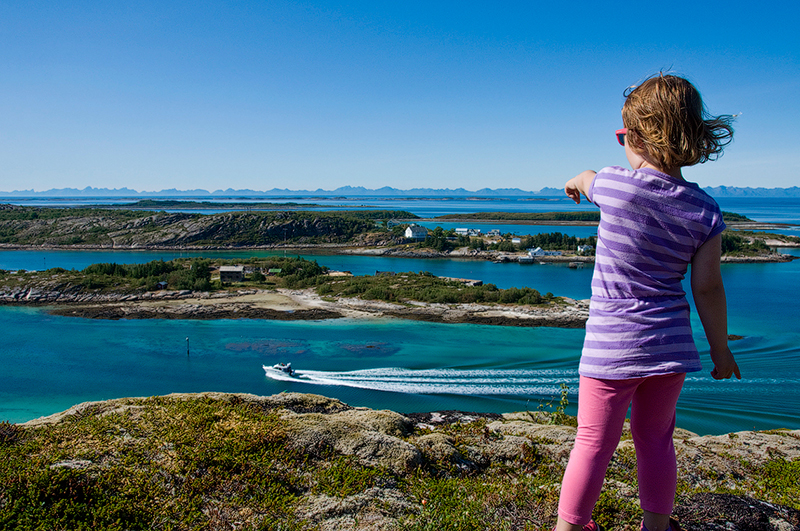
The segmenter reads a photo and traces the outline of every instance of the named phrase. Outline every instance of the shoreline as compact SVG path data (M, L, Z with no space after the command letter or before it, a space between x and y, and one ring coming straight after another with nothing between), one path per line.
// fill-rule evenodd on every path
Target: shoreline
M304 251L315 254L353 255L432 259L469 259L502 262L517 262L521 256L528 256L521 252L514 253L494 250L490 251L461 248L445 252L427 248L408 249L407 245L395 246L361 246L350 244L316 244L294 245L242 246L213 246L209 245L197 246L184 245L178 246L157 245L147 246L73 245L24 245L0 243L0 250L57 251L169 251L178 252L227 251L282 251L289 252ZM722 263L779 263L790 262L800 257L792 255L778 253L773 255L763 256L722 256ZM594 263L594 256L586 256L570 254L558 256L536 256L533 263L564 263L575 262ZM785 248L800 248L800 244L769 239L766 243L769 247Z
M12 297L7 294L0 301L1 305L51 307L48 312L55 315L99 319L234 319L315 320L344 318L357 319L376 319L395 318L442 323L452 323L531 327L583 328L588 317L588 300L580 301L565 298L556 303L541 306L421 303L413 301L401 304L344 297L337 298L321 297L311 289L298 290L280 289L272 290L241 290L231 294L183 292L148 292L141 295L123 295L107 294L69 299L52 292L37 292L33 290L21 290Z

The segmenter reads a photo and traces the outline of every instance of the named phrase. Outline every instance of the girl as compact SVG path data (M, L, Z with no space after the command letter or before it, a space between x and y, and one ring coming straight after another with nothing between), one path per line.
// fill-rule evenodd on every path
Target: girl
M670 75L657 75L627 93L622 112L624 129L617 131L618 142L623 145L632 171L619 167L606 167L598 173L587 170L565 183L565 193L578 204L582 194L601 209L589 318L579 369L580 376L577 436L562 483L556 531L592 531L599 528L590 516L601 490L605 471L619 441L627 410L631 406L631 430L636 451L640 501L644 514L642 529L649 531L678 530L677 522L670 520L678 477L673 440L676 404L686 373L702 370L691 334L688 303L681 282L691 263L691 290L709 343L715 379L740 378L740 371L727 344L726 299L720 272L721 233L725 227L718 205L695 184L684 181L681 168L716 159L732 138L732 116L708 117L697 89L685 79Z

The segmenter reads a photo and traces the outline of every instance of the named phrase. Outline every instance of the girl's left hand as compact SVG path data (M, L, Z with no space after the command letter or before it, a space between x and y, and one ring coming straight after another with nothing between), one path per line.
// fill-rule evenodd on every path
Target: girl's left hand
M734 376L738 379L741 379L741 375L740 370L729 348L726 348L721 351L711 351L712 362L714 363L714 369L710 372L713 379L728 379Z

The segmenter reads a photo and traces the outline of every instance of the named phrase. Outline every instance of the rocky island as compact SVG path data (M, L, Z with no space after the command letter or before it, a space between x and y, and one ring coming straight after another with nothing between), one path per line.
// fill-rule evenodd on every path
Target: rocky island
M402 413L356 407L318 395L287 393L266 397L244 394L200 393L144 398L128 398L80 404L64 412L18 425L0 422L0 525L7 529L114 529L427 530L432 529L497 530L552 529L560 482L575 435L575 419L564 414L562 407L504 414L453 412ZM704 437L679 429L674 436L680 474L674 515L684 530L787 531L800 529L800 431L743 432ZM641 516L637 497L635 455L627 429L613 457L594 518L608 530L638 530Z
M138 207L44 208L0 204L0 249L173 249L196 250L245 249L308 249L336 253L374 254L423 258L451 257L506 261L519 259L529 247L539 246L562 255L536 257L542 261L593 261L593 256L575 253L579 245L595 246L595 238L573 238L560 233L527 236L515 244L510 234L493 237L461 235L440 228L425 231L421 238L408 238L405 230L422 219L407 211L357 210L319 212L298 210L248 210L212 214L154 211L159 207L175 207L169 202L152 201L145 210ZM758 223L737 214L725 212L723 216L731 229L723 234L723 253L728 261L788 261L794 258L773 251L775 247L800 247L800 238L760 231L789 226ZM600 212L532 212L528 213L482 212L468 215L446 215L424 221L435 222L471 221L523 224L597 225Z
M240 267L242 278L234 283L222 282L222 262L203 260L178 260L135 265L95 264L81 271L50 270L42 272L0 273L0 304L48 306L50 313L68 316L108 319L201 319L246 318L292 320L312 320L338 318L400 318L449 323L465 323L522 326L583 327L588 315L588 302L542 294L530 288L504 290L475 281L439 278L429 274L408 273L353 277L345 273L334 272L302 258L275 257L261 260L252 259ZM184 289L166 289L170 284ZM165 285L163 289L148 289L159 285Z

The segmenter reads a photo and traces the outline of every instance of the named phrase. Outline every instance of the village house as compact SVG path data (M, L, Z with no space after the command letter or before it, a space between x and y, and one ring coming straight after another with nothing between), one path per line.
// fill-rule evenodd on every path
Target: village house
M428 233L428 229L424 227L414 224L413 224L406 228L405 235L406 238L417 240L425 240Z
M577 253L582 255L583 254L591 253L594 249L595 248L591 245L586 244L588 245L581 245L577 246Z
M548 251L544 250L540 247L536 247L535 249L529 249L528 252L529 256L533 257L538 256L561 256L563 252L559 251Z
M220 274L220 281L223 283L242 282L244 279L244 266L220 266L219 270Z

